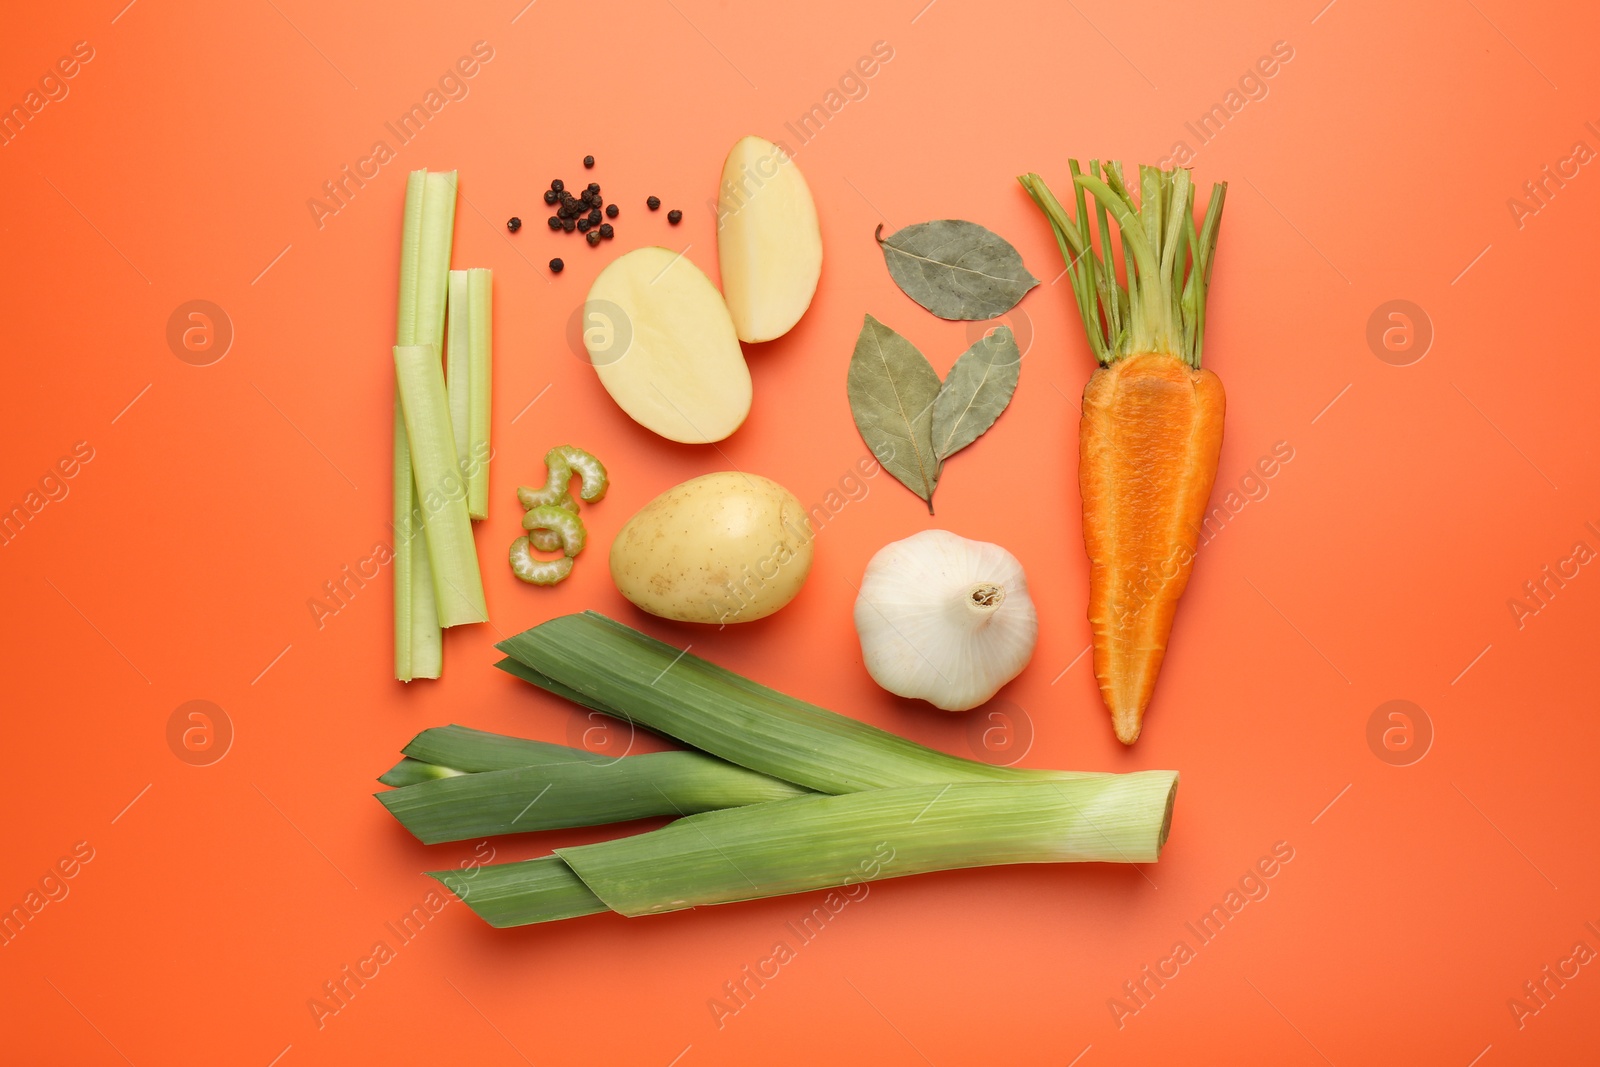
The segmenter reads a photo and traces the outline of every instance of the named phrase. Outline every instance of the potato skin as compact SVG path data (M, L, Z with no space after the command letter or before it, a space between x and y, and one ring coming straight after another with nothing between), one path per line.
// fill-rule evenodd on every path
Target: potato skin
M794 600L810 571L813 539L806 514L797 498L780 484L758 475L729 471L697 477L673 487L643 506L624 526L613 542L609 559L613 580L621 594L645 612L677 621L717 624L749 622L768 616Z

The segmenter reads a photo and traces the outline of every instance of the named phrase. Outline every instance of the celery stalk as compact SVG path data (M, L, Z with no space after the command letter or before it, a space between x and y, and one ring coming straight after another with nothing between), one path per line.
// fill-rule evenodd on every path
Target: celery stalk
M470 413L472 389L469 355L472 313L469 297L468 270L450 270L448 284L446 345L445 350L445 375L453 437L458 461L470 462ZM463 478L467 480L467 471L463 469Z
M397 680L409 681L415 678L439 678L442 666L442 644L430 567L420 523L412 462L400 401L396 396L394 419L394 509L395 667Z
M492 376L492 270L475 268L469 271L470 336L468 353L470 389L468 447L462 457L468 465L468 511L473 518L486 519L488 505Z
M442 367L435 345L395 345L394 352L396 372L426 540L429 563L432 569L439 624L444 627L487 620L487 611L463 485L457 461Z
M425 546L425 534L418 523L419 505L402 407L398 398L395 405L393 504L394 513L395 671L397 679L438 678L442 668L442 645L430 565ZM396 342L409 345L431 338L436 345L442 342L445 293L455 206L455 172L432 174L419 169L408 176L403 222Z

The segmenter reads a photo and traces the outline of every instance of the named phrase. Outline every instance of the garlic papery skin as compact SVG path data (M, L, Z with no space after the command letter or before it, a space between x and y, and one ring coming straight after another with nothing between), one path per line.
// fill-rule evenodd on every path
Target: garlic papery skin
M1022 566L1012 554L995 544L970 540L944 530L928 530L883 547L868 564L853 611L865 668L881 687L897 695L925 700L946 711L962 711L981 705L1025 668L1037 644L1037 616Z

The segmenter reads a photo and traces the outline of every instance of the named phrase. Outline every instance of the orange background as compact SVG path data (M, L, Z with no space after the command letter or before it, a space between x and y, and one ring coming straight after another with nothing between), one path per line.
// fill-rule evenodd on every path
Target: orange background
M1600 127L1593 6L1460 3L982 4L959 0L744 6L707 0L469 5L108 2L13 11L0 44L0 103L18 103L78 40L94 55L0 154L10 386L0 393L0 499L17 503L81 440L94 456L0 553L7 730L0 906L17 905L78 841L94 856L0 954L7 1061L66 1064L616 1063L1269 1063L1548 1064L1592 1057L1600 1011L1600 967L1588 964L1520 1028L1506 1001L1584 942L1600 951L1595 643L1600 567L1590 563L1520 628L1506 602L1583 540L1600 550L1592 266L1600 181L1586 165L1520 226L1506 202ZM493 641L560 613L595 607L790 692L965 755L971 721L891 699L866 677L850 622L851 584L885 542L934 526L1003 543L1024 561L1039 604L1042 640L1030 669L1002 695L1033 723L1029 765L1183 771L1172 840L1158 865L965 871L876 884L719 1030L707 1004L821 898L793 897L637 920L609 916L496 932L453 903L320 1030L306 1003L434 887L420 872L470 859L474 843L424 848L368 795L415 731L448 721L565 742L576 713L491 668ZM1074 403L1092 366L1049 230L1012 178L1033 168L1064 189L1068 154L1156 161L1279 40L1295 54L1193 159L1199 182L1230 181L1205 349L1230 394L1217 498L1280 440L1295 456L1200 554L1143 739L1129 751L1114 742L1088 667ZM611 589L603 552L632 510L674 482L729 466L769 475L816 504L865 452L844 399L845 367L864 311L905 333L943 372L968 342L968 326L937 321L897 292L871 239L874 226L969 217L1011 239L1043 284L1011 316L1033 338L1014 403L995 429L947 467L935 517L883 474L820 533L810 582L793 606L763 622L715 633L640 616ZM725 151L740 134L780 136L880 40L895 54L797 155L821 210L828 258L815 304L790 336L748 351L757 397L747 425L717 449L667 445L622 417L564 335L600 265L631 246L669 243L716 279L711 198ZM394 298L405 171L460 168L455 263L497 272L492 518L477 533L493 622L447 635L445 679L404 688L391 680L388 572L318 627L306 602L387 536ZM613 493L587 515L597 545L558 589L521 586L500 561L519 524L513 493L553 443L593 448L614 472ZM494 57L395 159L319 228L306 204L480 40ZM1295 855L1221 934L1121 1026L1107 1005L1279 841ZM546 232L540 192L554 176L599 181L624 212L603 250ZM236 735L219 763L187 766L166 742L173 709L196 698L224 708ZM224 308L236 337L220 362L194 367L168 348L168 316L193 298ZM1395 367L1368 348L1368 317L1392 298L1420 304L1436 334L1424 359ZM1367 720L1392 698L1420 705L1436 736L1420 763L1393 767L1368 747ZM492 841L498 861L596 835L568 831Z

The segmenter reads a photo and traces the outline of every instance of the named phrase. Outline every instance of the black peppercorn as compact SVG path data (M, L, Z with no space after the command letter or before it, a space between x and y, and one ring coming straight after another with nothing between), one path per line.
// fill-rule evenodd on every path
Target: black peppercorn
M654 211L659 209L661 203L660 198L652 195L648 197L646 202L649 210Z
M601 191L601 187L598 183L592 182L586 186L586 191L598 194Z
M567 218L560 221L563 230L568 233L573 232L576 226L575 219Z
M519 217L511 217L506 224L509 231L515 233L520 229L522 224Z
M614 219L619 216L620 210L617 204L613 203L605 207L605 213L607 217Z
M576 227L578 231L586 233L593 227L588 218L584 217L576 220Z
M558 216L551 216L547 219L548 227L552 230L558 230L562 229L562 219Z
M554 273L560 273L564 268L564 263L562 259L558 258L554 258L549 261L549 268Z
M591 209L587 216L588 220L592 226L597 226L601 224L602 218L602 213L598 207Z
M677 225L681 221L683 214L681 210L674 209L668 212L668 220L670 224Z
M546 190L543 196L544 202L548 205L552 205L556 203L558 199L558 194L553 190Z
M565 189L564 183L560 178L552 180L550 184L550 189L559 194Z
M585 168L592 168L595 163L595 157L592 155L586 155L583 159L583 164Z
M599 230L590 230L586 235L586 239L591 246L597 246L600 242L602 235Z
M614 229L612 225L608 223L604 223L599 226L598 230L592 232L598 233L601 238L610 239L614 238Z

